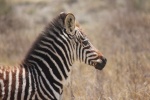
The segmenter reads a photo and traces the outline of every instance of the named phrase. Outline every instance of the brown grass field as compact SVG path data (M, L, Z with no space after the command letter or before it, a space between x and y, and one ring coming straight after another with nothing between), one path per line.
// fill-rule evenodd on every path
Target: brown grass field
M45 26L50 21L61 12L71 12L75 15L77 20L84 31L90 39L96 48L97 48L104 54L108 61L106 67L101 71L99 71L90 66L77 62L74 64L71 76L65 86L64 95L64 100L150 100L150 1L148 0L95 0L86 0L86 2L83 0L43 0L11 0L11 2L2 0L0 0L0 65L15 65L19 63L24 57L26 53L29 49L31 45L36 38L41 32Z

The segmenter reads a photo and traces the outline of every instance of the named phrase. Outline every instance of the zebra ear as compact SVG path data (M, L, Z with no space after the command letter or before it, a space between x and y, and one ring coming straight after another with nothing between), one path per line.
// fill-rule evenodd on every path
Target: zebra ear
M66 32L71 34L72 32L75 28L75 17L72 13L68 13L65 19L65 22Z

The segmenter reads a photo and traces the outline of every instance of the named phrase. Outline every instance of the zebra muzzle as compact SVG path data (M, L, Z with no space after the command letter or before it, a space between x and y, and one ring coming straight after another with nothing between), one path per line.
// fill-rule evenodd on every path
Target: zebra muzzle
M105 67L107 60L107 59L103 57L99 58L101 59L101 61L96 63L95 66L96 69L101 70Z

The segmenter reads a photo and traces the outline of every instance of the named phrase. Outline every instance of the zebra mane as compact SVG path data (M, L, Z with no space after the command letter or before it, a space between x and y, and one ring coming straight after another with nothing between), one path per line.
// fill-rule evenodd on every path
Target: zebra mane
M29 58L31 53L32 53L35 48L37 48L39 43L43 38L45 36L48 34L50 34L50 30L52 30L54 28L58 28L62 29L64 27L64 23L65 17L68 15L65 13L61 13L61 14L54 18L53 21L51 21L45 28L43 32L42 30L42 32L37 38L34 42L25 56L25 57L22 62L21 64L25 63L28 59Z

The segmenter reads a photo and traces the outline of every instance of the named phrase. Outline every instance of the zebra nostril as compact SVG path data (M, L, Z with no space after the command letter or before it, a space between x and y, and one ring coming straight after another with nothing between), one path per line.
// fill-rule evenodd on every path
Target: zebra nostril
M107 60L105 57L103 60L106 64Z
M102 56L101 59L105 64L107 61L107 59L106 58Z

